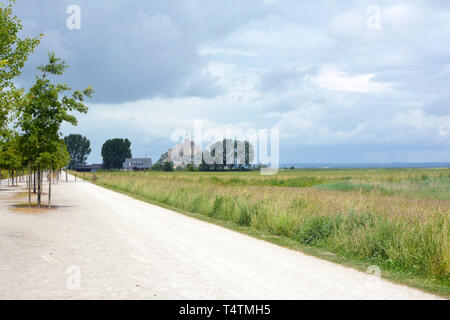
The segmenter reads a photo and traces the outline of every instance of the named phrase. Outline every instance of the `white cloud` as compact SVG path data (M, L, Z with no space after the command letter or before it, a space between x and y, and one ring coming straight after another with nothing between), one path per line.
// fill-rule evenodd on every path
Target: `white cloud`
M413 5L411 4L397 4L399 5L394 5L384 8L383 13L383 19L388 26L398 28L410 27L414 27L419 24L426 14L422 9L422 11Z
M215 48L203 48L199 50L199 54L202 56L217 55L234 56L253 57L259 56L255 53L249 51L245 51L237 49Z
M330 90L351 92L374 93L380 93L389 91L393 85L392 83L384 83L373 81L373 79L376 75L372 73L370 74L366 74L351 76L347 74L339 68L334 66L324 66L319 71L317 76L309 77L313 83L319 87Z
M330 25L330 32L334 35L345 37L362 37L363 32L367 31L366 22L366 17L365 12L361 11L357 11L353 9L339 14L332 18Z

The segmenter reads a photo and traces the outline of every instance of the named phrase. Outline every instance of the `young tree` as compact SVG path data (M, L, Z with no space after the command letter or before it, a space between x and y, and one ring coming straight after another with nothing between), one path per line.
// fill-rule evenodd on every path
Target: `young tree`
M0 162L0 169L6 170L9 173L8 178L11 178L12 184L14 186L14 170L18 169L22 167L22 161L18 146L18 137L13 132L7 137L5 138L4 143L0 144L0 155L1 153ZM0 184L2 178L1 171L0 173Z
M22 132L21 143L22 150L25 160L34 163L37 168L38 194L37 204L39 208L41 204L42 176L42 170L54 165L52 158L61 151L61 144L63 144L61 137L60 129L63 122L67 122L73 125L77 125L77 119L71 112L76 111L82 113L86 113L88 109L84 102L85 97L92 97L93 91L91 86L82 91L77 90L73 92L71 96L66 96L65 93L72 90L65 84L53 84L48 76L55 76L62 75L68 67L65 62L60 59L55 57L54 53L49 53L49 61L47 65L42 65L37 68L41 72L40 76L37 76L36 83L31 87L27 96L27 101L21 107L19 111L18 124Z
M122 139L116 138L114 139L109 139L103 144L101 153L103 160L103 168L108 169L121 169L126 158L131 158L132 156L130 147L132 143L127 139Z
M20 19L13 14L13 6L16 0L9 0L7 5L0 4L0 128L4 129L5 124L12 104L11 102L20 96L21 90L17 90L11 80L20 75L20 71L24 64L30 54L39 43L40 37L31 38L27 37L22 39L18 35L22 27Z
M33 38L26 37L21 39L18 34L22 28L21 22L19 18L13 14L13 7L16 0L9 0L6 5L0 3L0 170L6 166L17 165L17 158L21 158L13 152L17 152L17 148L12 148L11 142L16 141L15 132L8 127L12 119L13 109L23 101L23 89L16 89L12 80L19 75L22 68L28 57L39 43L41 36ZM12 169L19 169L17 167Z
M49 168L48 177L49 181L48 186L48 207L51 208L51 186L54 173L56 171L67 165L70 157L65 144L63 140L59 140L57 143L57 147L56 151L52 153L46 152L41 153L39 157L36 161L39 167L44 168Z
M64 138L64 142L67 147L67 150L70 156L70 161L68 167L70 169L74 169L75 166L87 164L86 163L87 158L91 151L90 146L90 141L86 137L79 134L70 134Z

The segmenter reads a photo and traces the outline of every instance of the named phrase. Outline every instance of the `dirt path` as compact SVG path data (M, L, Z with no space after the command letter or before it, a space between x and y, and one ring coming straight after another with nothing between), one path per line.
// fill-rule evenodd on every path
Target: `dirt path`
M152 205L141 202L131 198L82 181L73 182L73 177L68 183L62 182L52 188L54 203L60 207L44 213L28 213L11 211L9 206L20 201L20 188L9 189L0 191L0 298L33 298L89 299L93 298L118 299L432 299L437 297L417 290L380 280L372 276L265 242Z

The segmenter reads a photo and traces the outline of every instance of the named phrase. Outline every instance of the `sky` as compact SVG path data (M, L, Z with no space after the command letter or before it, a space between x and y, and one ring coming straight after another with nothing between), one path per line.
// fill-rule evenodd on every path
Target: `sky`
M78 127L64 125L63 134L78 133L89 137L92 150L88 163L101 163L101 146L108 138L128 138L132 143L132 152L135 157L151 157L155 160L176 143L172 139L175 132L193 131L194 123L201 123L203 130L279 130L280 163L325 162L427 162L450 161L450 2L446 0L423 1L261 0L231 1L169 0L162 1L114 0L47 0L33 1L17 0L15 12L23 21L22 35L44 34L42 41L25 66L17 85L27 88L34 82L37 65L45 63L50 50L63 59L72 67L59 80L78 90L92 84L95 96L88 102L89 113L79 116ZM66 12L70 5L76 5L80 10L79 29L73 11Z

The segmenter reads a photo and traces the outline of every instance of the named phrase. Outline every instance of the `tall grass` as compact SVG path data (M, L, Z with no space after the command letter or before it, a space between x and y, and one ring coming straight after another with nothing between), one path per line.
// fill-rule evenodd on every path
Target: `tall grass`
M377 192L385 195L396 196L404 196L412 198L424 198L444 200L450 200L450 177L441 176L430 178L424 175L420 179L414 178L410 178L400 181L394 182L393 180L364 182L358 181L347 181L331 182L319 184L315 187L325 190L353 191L366 194Z
M398 180L407 184L406 193L390 192L387 186L398 178L394 174L391 183L385 175L378 180L359 175L336 177L317 176L313 177L282 176L275 178L260 177L254 174L234 175L230 173L221 175L173 173L106 173L97 175L97 182L102 185L134 194L151 201L254 228L276 236L283 236L307 245L323 248L329 251L353 257L403 272L438 279L449 284L450 276L450 252L449 233L450 201L446 200L450 189L444 189L441 201L432 190L437 180L442 178L444 186L448 183L447 178L437 177L422 179L420 175L415 182L411 178ZM411 184L425 184L420 197L415 198ZM343 179L345 182L325 182ZM361 181L353 183L348 180Z

